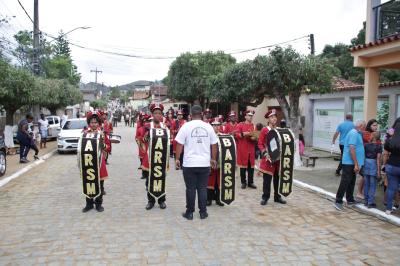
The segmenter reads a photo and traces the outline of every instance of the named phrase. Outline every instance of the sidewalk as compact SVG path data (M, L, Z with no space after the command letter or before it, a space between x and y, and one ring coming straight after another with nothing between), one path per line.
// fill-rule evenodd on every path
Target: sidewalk
M23 168L30 165L35 162L34 157L33 159L34 151L30 149L28 156L28 160L31 162L23 164L19 163L19 154L11 155L7 155L7 167L6 174L1 178L0 179L1 180L9 176L10 176ZM41 157L44 155L53 151L57 148L57 142L56 140L52 140L47 142L46 149L39 149L39 155L37 156Z
M341 177L335 175L335 171L338 165L339 161L335 161L329 152L322 151L311 148L307 148L305 153L311 153L321 157L316 162L316 167L302 167L298 169L295 169L295 173L294 178L305 183L319 187L335 194L336 194L340 181ZM383 186L378 186L376 192L376 198L377 209L385 211L385 207L383 204L383 197L384 195ZM354 194L356 196L358 187L357 187L360 177L358 174ZM400 213L396 211L392 214L400 217Z

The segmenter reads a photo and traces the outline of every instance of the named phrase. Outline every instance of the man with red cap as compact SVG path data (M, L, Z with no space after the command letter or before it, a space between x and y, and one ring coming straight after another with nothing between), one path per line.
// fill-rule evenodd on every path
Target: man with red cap
M175 137L178 133L181 128L187 121L184 119L183 118L183 112L182 110L178 110L177 113L177 119L175 120L174 131L173 149L173 153L176 154L176 144ZM180 158L176 158L179 159L181 162L182 164L183 160L183 151L184 153L183 149Z
M170 157L173 157L174 155L174 150L173 143L175 136L175 130L176 122L174 118L174 111L173 109L169 109L167 113L167 118L166 116L165 124L170 131Z
M262 129L259 138L258 142L258 146L260 151L263 155L260 161L260 170L263 174L263 192L262 196L261 205L266 205L270 197L271 189L271 181L273 178L274 192L274 201L282 204L286 204L286 201L280 196L278 192L279 180L279 170L280 160L273 163L270 161L266 144L266 137L269 131L277 127L277 115L275 109L271 109L266 113L265 117L268 121L268 126Z
M248 186L248 187L256 189L253 178L254 177L255 157L255 147L256 143L251 139L251 132L255 131L255 127L252 121L254 111L247 110L245 113L245 121L238 124L234 135L236 140L237 148L237 165L240 169L240 175L242 184L241 188L244 189ZM246 171L247 173L247 185L246 183Z
M147 143L145 139L146 132L145 123L149 121L150 116L149 115L142 112L140 112L138 116L137 125L137 127L135 139L138 146L138 154L140 161L140 165L138 169L142 169L142 174L141 179L145 179L146 173L144 172L149 170L143 170L142 165L143 159L146 155L147 151L147 147L146 145Z
M143 140L145 144L145 154L142 159L142 168L144 176L146 179L146 191L147 191L149 179L149 152L148 154L149 146L149 133L151 128L166 128L165 124L161 122L163 119L163 110L164 108L162 104L156 103L152 103L150 106L150 110L152 114L153 119L151 123L148 123L143 127L145 132L144 135ZM155 198L151 194L147 192L148 203L146 206L146 210L149 210L153 208L155 203ZM166 199L165 195L158 199L158 203L161 209L165 209L166 205L165 201Z
M83 213L87 212L92 209L94 204L95 205L97 212L103 212L105 207L102 207L104 191L104 182L108 175L104 154L107 149L108 151L110 142L107 134L104 134L101 127L102 121L102 117L101 119L102 114L96 111L93 112L88 112L86 115L87 120L88 128L82 132L89 133L95 132L100 134L104 144L102 148L102 154L101 158L99 175L100 181L101 194L94 199L86 197L86 206L82 210Z
M237 121L236 113L234 111L230 111L229 116L229 120L224 126L223 133L227 134L231 134L233 135L236 129L237 125Z
M105 134L109 137L113 132L113 128L112 124L107 118L107 113L102 111L99 111L100 114L103 121L103 130ZM105 159L107 165L108 163L108 158L111 153L112 150L111 141L108 144L108 148L105 152ZM105 195L105 190L104 193Z
M212 113L211 109L207 108L204 112L203 117L203 121L207 123L211 123L213 119L212 118Z

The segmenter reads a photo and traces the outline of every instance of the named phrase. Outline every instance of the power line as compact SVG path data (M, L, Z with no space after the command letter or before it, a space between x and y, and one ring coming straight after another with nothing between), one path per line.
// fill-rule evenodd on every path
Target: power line
M25 13L31 21L33 23L34 23L33 19L32 19L24 7L20 1L21 0L17 0L19 4L24 11Z

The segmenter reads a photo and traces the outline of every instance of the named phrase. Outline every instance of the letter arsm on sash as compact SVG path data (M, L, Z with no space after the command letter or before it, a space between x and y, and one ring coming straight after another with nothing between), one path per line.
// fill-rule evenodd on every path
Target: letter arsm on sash
M151 128L149 134L150 134L149 151L148 155L149 157L149 176L148 191L156 200L166 194L166 176L169 164L169 151L170 147L169 143L169 130L165 128Z
M219 162L220 178L220 201L227 205L231 204L235 199L235 180L236 158L236 146L234 138L232 135L224 134L219 134L218 137Z
M290 129L284 128L276 128L270 130L267 135L266 143L271 160L273 162L279 161L279 186L278 193L281 195L286 197L290 195L292 191L293 178L294 156L294 149L295 141L293 133Z
M83 133L80 139L78 153L80 173L82 180L83 193L86 197L90 198L94 198L98 197L101 193L100 186L100 165L102 153L100 147L100 134L88 133Z

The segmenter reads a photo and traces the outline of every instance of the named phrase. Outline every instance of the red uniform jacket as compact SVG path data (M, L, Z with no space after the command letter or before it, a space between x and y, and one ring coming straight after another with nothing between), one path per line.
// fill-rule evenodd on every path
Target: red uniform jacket
M228 134L234 134L234 132L237 126L237 123L231 124L233 123L230 122L226 123L223 127L223 133Z
M138 146L138 152L139 158L143 159L144 155L145 156L147 148L145 138L146 133L145 128L143 125L141 126L138 125L135 138L136 141Z
M179 130L183 125L185 122L186 124L186 120L182 119L180 120L175 120L174 131L173 133L170 133L174 135L173 140L173 153L176 153L176 144L177 144L175 140L175 136L178 134Z
M252 141L249 137L242 136L243 131L244 132L251 132L255 130L255 128L254 124L250 123L246 123L242 122L237 125L235 134L234 135L236 140L237 148L237 166L240 168L247 168L250 161L250 167L254 168L255 164L255 148L256 142Z
M279 172L279 167L280 161L275 161L277 162L271 163L264 155L260 160L260 165L259 170L263 173L265 173L273 176L278 170ZM269 127L264 127L261 131L258 142L258 147L262 154L267 149L266 144L266 136L268 133L270 129Z
M151 127L156 128L161 128L165 127L165 124L161 124L161 123L157 125L152 123L148 123L141 127L141 130L143 137L141 137L141 141L143 142L144 153L142 158L142 162L141 166L142 170L147 171L149 171L149 156L148 152L149 146L149 130Z
M111 142L109 138L110 134L112 134L113 130L112 124L108 121L104 121L103 128L104 134L107 135L107 139L103 140L106 142L107 141L107 143L106 143L108 148L105 150L107 153L111 153L111 151L112 147Z
M176 121L175 119L168 119L167 117L165 124L170 131L170 142L172 145L175 137L175 133Z

